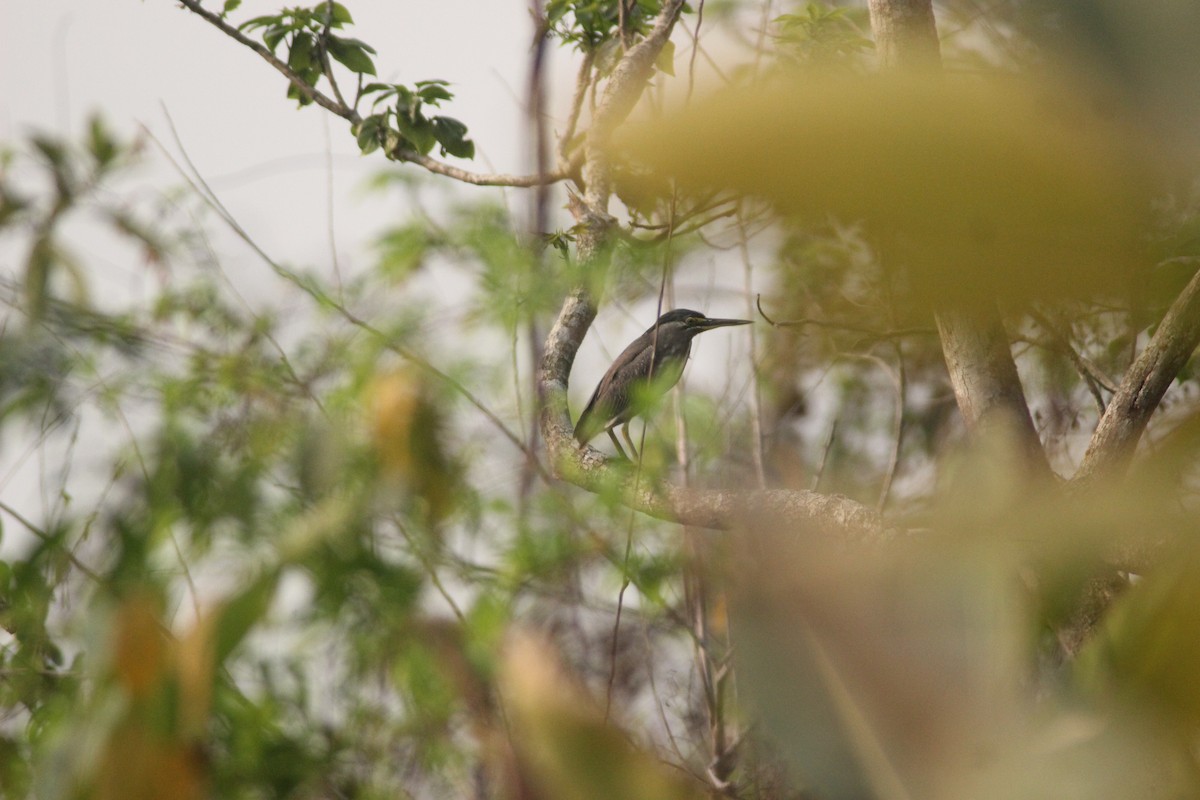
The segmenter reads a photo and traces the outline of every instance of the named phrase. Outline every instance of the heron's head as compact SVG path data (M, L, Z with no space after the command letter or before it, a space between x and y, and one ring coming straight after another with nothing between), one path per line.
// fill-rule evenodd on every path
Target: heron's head
M665 330L674 331L692 336L705 331L721 327L750 324L751 320L714 318L710 318L697 311L686 309L674 309L663 314L656 324L660 331Z

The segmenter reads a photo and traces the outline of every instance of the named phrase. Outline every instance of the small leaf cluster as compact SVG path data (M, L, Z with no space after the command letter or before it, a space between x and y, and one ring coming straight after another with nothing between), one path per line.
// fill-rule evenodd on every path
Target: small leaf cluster
M620 36L618 28L622 21L619 6L626 0L550 0L546 7L546 17L551 34L582 51L592 51L604 43ZM639 0L627 6L624 20L625 34L644 34L648 29L651 21L661 9L661 0Z
M102 202L102 190L111 176L138 157L139 144L119 140L100 116L92 116L81 145L42 132L31 135L26 149L8 152L0 164L0 231L7 229L28 233L31 238L20 279L27 315L35 320L52 309L63 289L68 287L71 303L82 304L87 294L85 275L72 248L68 246L66 232L74 218L86 213L97 219L121 239L133 242L147 261L156 263L163 260L167 244L143 219L121 203ZM48 186L47 193L30 193L29 186Z
M866 9L854 9L843 7L831 7L815 2L808 2L801 13L781 15L772 20L778 32L773 35L779 47L779 55L785 61L800 64L826 64L852 61L874 49L873 41L863 32L868 28Z
M245 32L260 30L263 42L274 54L282 42L286 47L288 65L307 86L313 87L328 70L327 57L332 58L357 75L376 75L376 69L371 56L375 54L374 48L359 39L335 35L332 31L341 29L354 22L349 12L341 3L332 2L319 4L311 8L287 8L276 14L256 17L241 24L238 29ZM302 106L312 102L311 96L294 83L288 88L288 97L297 101Z
M600 74L607 74L615 64L621 52L621 45L628 42L629 37L644 35L661 9L661 0L640 0L630 3L625 0L552 0L546 6L546 19L550 36L595 56L595 65ZM674 43L667 41L656 62L660 71L673 75ZM619 6L622 2L626 4L623 20ZM690 7L685 4L684 12L691 12Z
M457 119L442 115L426 116L425 107L439 107L442 102L452 99L453 95L447 88L448 82L440 80L417 81L412 88L400 84L372 83L363 88L362 95L374 95L373 113L361 121L356 130L359 147L365 155L381 147L390 155L397 149L410 149L425 155L438 145L441 154L473 159L475 152L474 142L467 134L467 126Z

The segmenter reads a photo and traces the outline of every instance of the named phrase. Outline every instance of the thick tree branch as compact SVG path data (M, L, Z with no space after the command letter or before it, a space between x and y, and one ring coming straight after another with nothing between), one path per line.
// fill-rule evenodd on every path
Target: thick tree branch
M960 411L970 431L1002 425L1015 435L1034 469L1045 475L1052 474L1045 453L1032 420L1011 352L1011 347L998 310L993 306L980 313L969 314L957 309L940 309L936 317L945 358ZM940 68L940 49L931 0L869 0L869 9L872 28L881 64L885 69L935 70Z
M869 13L877 51L881 64L886 68L919 69L940 69L940 49L931 0L869 0Z
M1048 476L1050 468L1032 420L1011 352L1011 343L997 311L994 307L981 314L944 309L937 312L936 317L944 357L958 406L968 430L974 432L1003 427L1006 433L1017 437L1017 443L1026 455L1029 463Z
M1094 433L1074 481L1082 482L1121 470L1128 462L1151 416L1159 405L1166 391L1200 344L1200 273L1198 271L1170 307L1149 343L1127 371Z

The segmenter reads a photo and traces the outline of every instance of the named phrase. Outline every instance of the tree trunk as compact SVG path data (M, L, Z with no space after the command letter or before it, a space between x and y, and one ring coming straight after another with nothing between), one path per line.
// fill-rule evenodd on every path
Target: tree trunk
M1040 439L1034 426L1012 356L1010 344L997 307L993 306L982 312L969 313L953 308L941 308L936 315L942 348L958 405L968 430L972 432L993 428L1006 430L1017 438L1020 449L1028 454L1030 462L1038 472L1049 474L1050 470ZM935 70L940 69L940 50L931 0L869 0L870 19L881 66L886 69Z

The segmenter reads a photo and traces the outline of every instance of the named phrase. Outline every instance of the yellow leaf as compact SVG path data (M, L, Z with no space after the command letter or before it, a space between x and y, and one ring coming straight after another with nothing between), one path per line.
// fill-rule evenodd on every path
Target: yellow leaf
M1140 140L1117 113L1105 113L1094 92L1047 78L1037 82L1013 78L820 75L805 73L719 93L674 116L632 130L616 142L616 152L641 160L689 188L720 187L767 198L782 211L810 220L866 221L889 266L903 266L921 303L966 305L1000 299L1013 302L1128 289L1143 261L1139 239L1149 212L1152 143Z

